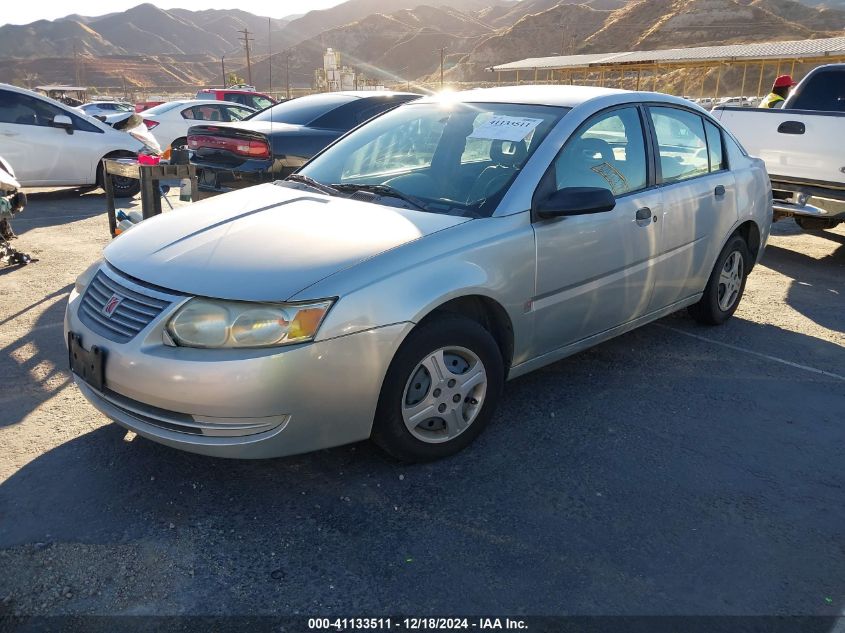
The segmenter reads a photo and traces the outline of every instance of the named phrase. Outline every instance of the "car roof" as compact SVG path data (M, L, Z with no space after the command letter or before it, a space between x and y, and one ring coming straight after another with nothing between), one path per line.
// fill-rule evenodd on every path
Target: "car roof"
M519 85L467 90L455 92L438 93L422 98L420 102L439 102L445 100L470 103L512 103L517 104L558 106L572 108L595 98L611 95L631 92L617 89L587 86L553 85Z

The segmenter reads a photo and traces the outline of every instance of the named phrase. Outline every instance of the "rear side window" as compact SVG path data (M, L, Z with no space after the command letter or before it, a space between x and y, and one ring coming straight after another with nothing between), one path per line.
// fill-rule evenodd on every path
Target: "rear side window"
M653 122L657 139L662 179L663 183L674 183L709 173L709 157L703 119L696 114L676 108L652 107L648 109Z
M358 100L358 97L335 93L325 93L296 98L274 106L257 113L251 120L302 125L312 124L322 117L349 102Z
M845 71L827 70L815 73L801 88L790 105L790 109L845 112Z
M705 129L708 148L710 167L710 172L717 172L727 169L724 153L722 135L720 129L715 125L709 121L705 120Z
M185 110L181 113L183 118L196 120L211 121L220 121L224 120L221 114L220 107L215 104L210 104L208 105L200 105L194 106Z

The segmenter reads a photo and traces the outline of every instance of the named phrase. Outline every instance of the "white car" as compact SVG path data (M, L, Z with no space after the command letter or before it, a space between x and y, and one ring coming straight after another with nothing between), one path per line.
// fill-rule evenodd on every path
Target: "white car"
M15 168L17 178L23 187L74 186L102 185L102 159L108 157L134 157L144 148L144 144L126 133L118 130L71 107L32 91L0 83L0 152ZM134 195L141 189L138 180L117 177L112 178L116 197L128 197Z
M115 101L92 101L77 107L77 109L90 116L105 116L128 112L134 112L134 104Z
M173 146L177 147L187 145L187 129L198 122L236 122L244 119L258 110L247 106L231 102L204 100L177 100L161 104L141 113L147 126L162 148Z

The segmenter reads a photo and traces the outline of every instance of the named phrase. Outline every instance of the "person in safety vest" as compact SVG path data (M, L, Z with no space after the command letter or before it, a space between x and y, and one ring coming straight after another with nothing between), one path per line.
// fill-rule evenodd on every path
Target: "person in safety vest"
M782 108L789 93L796 84L790 75L782 75L777 77L773 85L772 90L761 102L758 107L761 108Z

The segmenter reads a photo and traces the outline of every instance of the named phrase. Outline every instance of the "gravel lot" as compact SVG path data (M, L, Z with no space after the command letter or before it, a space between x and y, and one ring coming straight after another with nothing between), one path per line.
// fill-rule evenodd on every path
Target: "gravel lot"
M88 406L68 376L61 324L66 298L75 278L108 242L103 195L64 190L37 192L14 226L20 235L17 246L42 258L37 264L0 273L0 614L305 614L309 615L450 614L840 614L845 602L845 229L804 234L790 221L777 224L762 265L753 272L737 316L722 328L704 328L680 313L510 383L494 423L469 450L450 460L419 466L398 465L366 443L298 457L257 462L224 461L178 452L127 434Z

